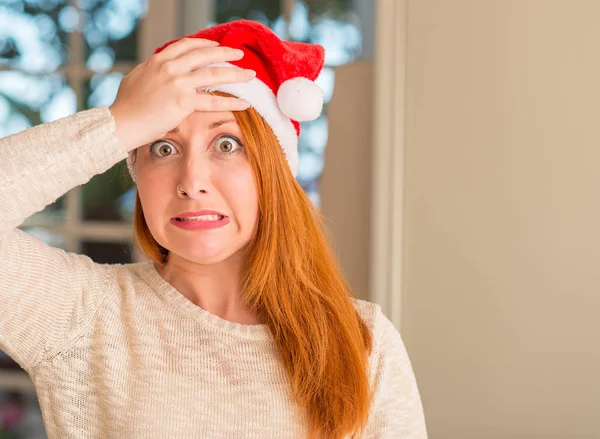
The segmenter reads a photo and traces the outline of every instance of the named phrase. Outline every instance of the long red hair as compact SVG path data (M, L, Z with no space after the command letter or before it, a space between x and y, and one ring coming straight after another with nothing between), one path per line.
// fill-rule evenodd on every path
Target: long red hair
M256 233L248 247L242 286L243 299L267 324L273 336L290 381L293 397L306 410L310 428L309 438L341 438L354 433L361 434L367 421L371 400L368 373L368 357L372 348L371 333L360 317L352 302L353 295L344 279L327 239L327 232L320 212L308 198L291 173L282 150L270 127L253 108L233 113L244 135L246 149L257 187L259 202L259 218ZM135 197L134 234L137 245L150 258L160 264L164 264L169 253L154 240L145 221L139 197Z

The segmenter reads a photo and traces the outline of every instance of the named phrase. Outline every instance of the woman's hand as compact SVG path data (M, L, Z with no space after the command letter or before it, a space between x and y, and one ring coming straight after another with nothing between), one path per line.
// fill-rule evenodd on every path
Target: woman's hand
M161 51L136 67L122 79L115 101L110 107L116 126L115 134L120 140L127 152L163 136L194 111L240 111L248 108L249 104L241 99L215 96L198 90L213 85L248 81L255 76L255 72L235 67L204 67L210 64L238 60L243 57L243 51L222 46L212 41L193 38L184 38Z

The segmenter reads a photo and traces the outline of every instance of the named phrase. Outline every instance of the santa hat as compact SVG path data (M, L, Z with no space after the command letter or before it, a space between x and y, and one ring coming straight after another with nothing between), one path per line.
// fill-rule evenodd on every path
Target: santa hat
M245 20L237 20L204 29L186 38L201 38L219 42L221 46L225 46L242 50L244 54L243 59L220 65L231 65L256 71L256 77L247 82L217 85L206 89L206 91L221 91L246 100L262 117L270 126L280 143L294 176L298 173L299 164L298 151L299 122L314 120L320 115L323 104L323 92L314 82L324 65L324 49L321 45L285 41L280 39L274 32L260 22ZM155 51L156 54L179 39L167 43Z

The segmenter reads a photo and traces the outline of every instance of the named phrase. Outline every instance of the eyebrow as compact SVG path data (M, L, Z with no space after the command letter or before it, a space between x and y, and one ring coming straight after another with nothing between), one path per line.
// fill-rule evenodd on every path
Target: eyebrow
M225 124L230 123L234 123L237 121L234 119L224 119L226 120L222 120L213 122L209 125L209 129L215 129Z

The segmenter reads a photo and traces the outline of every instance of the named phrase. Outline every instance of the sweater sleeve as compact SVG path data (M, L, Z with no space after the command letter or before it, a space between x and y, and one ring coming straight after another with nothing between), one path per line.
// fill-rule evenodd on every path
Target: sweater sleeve
M26 371L31 372L37 363L53 353L89 319L101 300L103 282L108 274L107 267L92 262L90 258L51 247L17 228L26 218L39 211L73 188L90 180L94 175L103 173L128 155L114 134L114 119L107 108L98 108L78 113L54 122L37 126L0 140L0 252L0 348L17 361Z
M388 318L379 310L375 318L373 329L374 347L371 360L371 367L374 372L372 383L374 395L371 411L364 435L365 439L426 439L427 435L421 399L410 361L400 334Z

